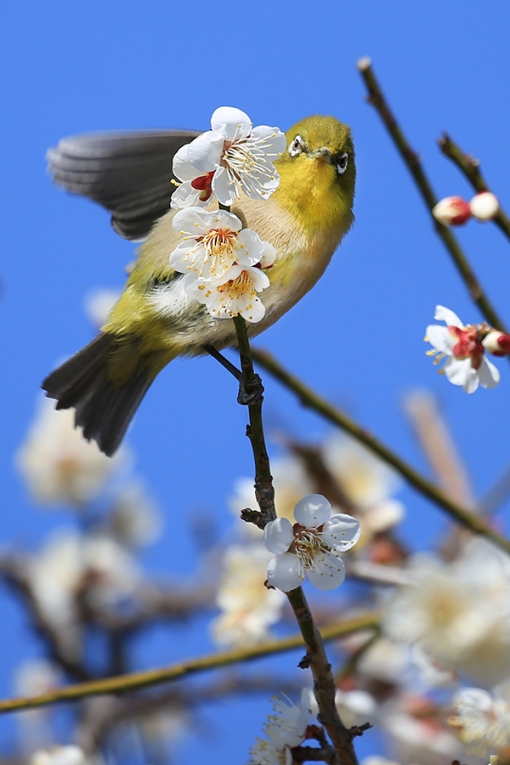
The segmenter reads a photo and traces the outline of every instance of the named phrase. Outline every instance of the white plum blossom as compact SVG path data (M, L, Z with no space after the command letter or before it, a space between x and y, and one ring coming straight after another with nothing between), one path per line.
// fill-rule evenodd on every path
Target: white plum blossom
M84 298L84 306L87 317L95 327L100 329L106 322L111 310L121 295L121 290L117 289L113 289L100 288L87 293Z
M70 505L80 508L97 496L113 473L126 458L126 450L122 449L111 459L100 451L95 442L87 442L82 436L80 431L74 428L74 413L73 409L57 411L48 399L41 399L39 411L29 431L28 436L16 455L16 466L25 480L35 501L42 505Z
M232 545L224 551L224 571L217 592L217 603L222 613L212 622L211 629L213 638L218 645L229 646L240 646L253 645L269 637L268 627L279 620L285 596L277 590L268 590L264 585L269 554L264 548L258 545Z
M458 693L453 701L457 714L449 718L450 725L460 728L459 735L469 753L480 755L485 755L495 751L498 754L510 754L510 704L504 699L485 690L477 688L465 688Z
M254 231L242 228L242 223L236 215L222 210L209 212L198 208L190 208L178 211L173 220L173 227L183 238L182 242L174 249L170 256L170 265L177 271L205 281L221 279L234 264L241 262L249 266L259 263L263 257L267 246Z
M213 281L197 280L189 280L185 285L186 292L192 298L205 305L209 313L215 318L228 319L241 315L246 321L253 323L261 321L265 314L265 307L257 294L270 286L269 277L259 267L248 265L240 257L240 262L232 267L219 279Z
M269 715L264 726L265 739L258 738L250 752L253 763L257 765L291 765L293 759L291 749L302 744L306 737L306 732L313 715L313 708L316 704L313 692L305 687L302 691L300 705L296 706L289 701L289 703L275 697L273 701L273 714Z
M419 763L419 765L444 765L455 760L465 762L464 748L448 727L442 721L436 707L425 698L404 696L396 703L392 700L380 709L382 733L388 742L391 753L401 763Z
M441 305L437 305L434 318L445 322L447 326L429 325L426 330L425 341L430 343L434 349L427 351L427 355L435 356L434 363L439 363L443 358L447 359L441 370L452 384L462 386L467 393L473 393L480 385L485 388L493 388L499 383L500 375L498 369L486 358L479 325L464 325L458 316L452 311Z
M340 553L349 549L358 541L360 534L360 526L358 520L348 515L340 514L331 515L331 505L322 495L312 494L300 500L294 510L295 523L293 526L287 518L278 518L266 525L264 532L264 542L267 549L276 555L269 563L267 575L270 584L284 592L288 592L300 586L307 577L314 586L322 590L331 590L339 586L345 580L345 566L340 557Z
M469 204L471 215L480 221L484 222L492 220L499 213L499 200L492 192L484 191L475 195L471 200Z
M171 207L180 208L209 203L213 194L223 205L232 205L242 192L253 199L265 199L277 189L279 182L278 173L273 163L286 149L286 136L277 128L266 126L253 127L248 115L236 108L220 107L212 114L210 131L205 132L183 147L175 154L173 167L174 175L182 182L172 196Z

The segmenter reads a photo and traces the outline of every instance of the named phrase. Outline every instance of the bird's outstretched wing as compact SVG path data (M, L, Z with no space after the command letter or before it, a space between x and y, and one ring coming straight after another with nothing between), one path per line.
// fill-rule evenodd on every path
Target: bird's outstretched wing
M137 240L143 239L149 232L154 222L168 211L171 194L175 187L171 184L173 156L182 145L189 142L200 133L193 131L167 131L158 131L98 133L78 135L62 139L55 148L51 148L47 153L48 167L55 183L76 194L84 195L101 204L112 213L111 223L116 232L126 239Z

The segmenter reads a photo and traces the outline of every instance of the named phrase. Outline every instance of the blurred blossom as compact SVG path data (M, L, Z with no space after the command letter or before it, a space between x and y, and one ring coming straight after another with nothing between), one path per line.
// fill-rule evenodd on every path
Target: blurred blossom
M459 735L466 747L468 753L480 755L489 755L495 752L507 762L510 755L510 704L499 696L477 688L467 688L460 691L455 697L453 702L458 714L449 718L449 724L459 728Z
M62 675L57 666L44 659L25 660L16 670L15 679L15 692L17 696L28 698L52 691L62 683ZM21 727L20 745L23 753L27 756L36 750L49 745L52 739L52 732L48 721L54 711L51 707L42 707L33 709L25 710L17 715L17 720Z
M112 459L101 453L95 442L87 442L83 437L80 429L74 429L74 409L55 411L53 402L47 399L42 399L38 414L30 429L26 439L16 455L16 466L26 482L35 502L45 505L72 505L80 507L94 499L103 488L106 482L119 465L125 459L126 449L121 449Z
M158 507L148 494L145 485L141 482L132 481L126 485L116 494L114 502L109 518L109 528L113 536L124 545L134 547L148 545L156 541L161 535L163 528L163 521Z
M425 699L401 699L397 705L393 702L389 702L381 712L381 723L385 734L389 741L391 752L404 765L411 765L415 763L422 765L444 765L456 759L465 762L465 754L460 743L451 733L439 717L436 708Z
M30 765L85 765L86 761L84 753L78 746L72 745L66 746L56 746L46 749L36 751L33 755L30 761Z
M224 555L224 570L217 593L217 603L222 612L212 623L211 628L213 639L218 645L235 646L251 645L266 639L270 636L268 627L279 620L285 597L279 590L268 590L264 585L267 567L271 556L261 545L234 545L227 548Z
M133 594L134 590L140 579L140 575L132 558L125 549L113 539L103 535L82 537L73 531L61 530L54 534L46 546L31 563L28 572L33 593L39 607L47 620L57 628L63 629L71 642L77 638L73 633L76 610L75 600L81 594L94 606L110 606Z
M400 765L396 762L377 755L373 755L368 757L367 757L362 760L361 765Z
M386 684L397 685L404 680L409 666L408 651L400 644L392 641L382 635L378 640L371 645L363 654L358 663L358 670L361 675L368 676ZM363 644L366 640L366 636L358 641L358 645L351 639L348 644L356 648Z
M103 288L91 291L86 294L84 300L84 305L86 316L95 328L99 329L106 323L110 310L120 297L121 293L121 289L111 289Z
M293 759L290 749L302 744L306 737L306 730L312 719L313 709L316 704L315 698L311 690L305 688L302 690L300 707L274 697L273 702L273 714L269 715L264 726L265 739L258 738L252 748L251 753L252 762L258 765L291 765Z
M364 448L351 439L335 433L326 440L322 451L324 463L343 491L354 504L362 522L362 534L374 534L390 529L401 521L405 513L404 505L400 501L392 499L391 495L400 487L401 481L394 471Z
M294 517L294 508L301 498L313 492L313 488L304 468L297 458L289 456L271 461L271 471L273 475L273 483L275 490L276 509L278 517L287 519L292 522ZM231 511L238 516L243 508L258 509L253 484L253 478L240 478L235 485L235 494L229 501ZM252 523L242 523L248 533L260 537L262 532Z
M474 539L466 547L461 557L449 564L426 555L416 555L411 559L408 570L412 583L398 590L387 607L384 622L387 633L395 639L419 644L420 648L438 662L443 668L462 673L481 684L493 684L510 675L510 591L509 562L483 540Z
M374 723L377 713L377 703L373 696L366 691L360 689L346 690L337 689L335 697L335 701L336 707L343 724L348 728L365 724L366 722ZM320 712L314 696L312 710L315 716Z

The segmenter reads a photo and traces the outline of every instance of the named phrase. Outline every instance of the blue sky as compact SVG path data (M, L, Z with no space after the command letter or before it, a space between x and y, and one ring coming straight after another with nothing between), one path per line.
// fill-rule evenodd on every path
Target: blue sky
M357 152L356 223L319 284L296 308L258 340L308 383L340 405L423 470L427 470L402 410L402 396L415 388L429 388L437 395L478 494L487 490L509 462L507 417L510 377L505 360L498 362L503 377L499 388L468 396L439 377L424 353L423 334L438 302L453 308L467 323L482 320L435 234L415 188L373 110L364 102L364 88L355 63L368 54L407 135L422 157L438 196L471 193L461 175L440 153L434 141L445 129L468 151L481 158L485 175L505 205L508 176L509 112L506 87L510 74L508 35L510 8L495 0L481 4L435 0L426 3L330 1L246 4L197 0L193 3L76 0L72 3L30 1L5 7L1 33L4 230L0 304L2 372L0 381L2 420L0 443L1 541L35 547L63 517L34 509L13 466L13 456L34 414L40 382L59 359L80 349L93 335L82 307L84 294L96 287L120 287L134 247L114 234L103 209L53 188L45 171L45 151L65 135L96 130L172 127L207 128L212 111L221 104L242 107L257 124L274 124L284 128L312 113L332 114L352 126ZM236 384L211 359L175 362L162 373L144 401L128 438L137 456L137 472L147 480L166 513L167 534L146 560L152 571L193 572L193 544L186 511L204 507L225 530L230 522L226 501L236 477L251 474L251 454L243 435L246 412L235 404ZM508 323L509 245L494 226L471 223L457 234L494 303ZM23 655L37 655L37 645L8 593L2 592L1 695L11 694L12 668ZM266 379L267 428L286 426L295 436L318 438L329 430L315 415L303 411L280 386ZM403 495L409 510L404 532L410 540L431 541L443 526L439 513L409 489ZM232 741L218 741L218 754L227 765L242 759L263 712L251 706L249 730ZM184 650L158 642L156 652L143 658L145 664L169 663ZM189 753L198 759L204 752L199 741Z

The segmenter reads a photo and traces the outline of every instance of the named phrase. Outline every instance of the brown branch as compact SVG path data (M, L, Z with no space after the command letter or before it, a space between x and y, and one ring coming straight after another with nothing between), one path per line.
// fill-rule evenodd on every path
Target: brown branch
M374 106L394 143L400 155L412 176L429 212L436 232L446 247L454 263L472 298L490 325L506 332L502 321L486 295L467 258L451 230L434 219L431 211L438 201L422 166L418 155L411 147L388 104L375 75L372 68L370 59L361 59L357 65L368 91L367 101Z
M419 492L440 507L458 523L490 540L510 555L510 542L494 530L480 517L454 502L404 460L394 453L382 442L308 387L300 380L283 367L276 359L267 352L259 349L251 349L254 360L290 390L295 393L303 405L313 410L330 423L350 434L352 437L385 462L390 465L401 475Z
M325 728L330 738L336 753L336 758L333 762L343 765L352 764L357 765L357 758L348 729L342 722L338 713L335 700L336 688L331 666L326 655L321 634L315 624L302 589L298 588L286 594L296 616L307 651L305 659L299 665L304 668L309 667L312 672L314 683L314 692L319 708L318 720Z
M251 648L213 654L181 662L168 667L128 674L124 676L95 680L66 687L41 695L29 698L18 698L0 701L0 713L39 707L64 701L78 700L85 697L130 691L180 679L190 675L234 664L289 651L303 646L303 639L301 633L290 637L265 643ZM322 631L324 641L334 640L373 627L378 624L381 615L377 612L369 612L368 614L324 627Z
M476 192L491 191L490 187L482 174L480 167L480 161L470 155L463 152L457 144L453 141L446 131L438 141L438 144L443 154L454 162L474 188ZM494 217L494 222L500 229L506 237L510 239L510 219L500 206L498 214Z

